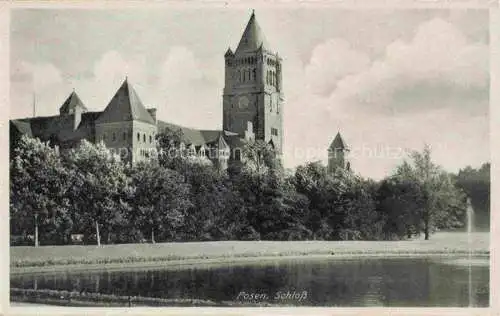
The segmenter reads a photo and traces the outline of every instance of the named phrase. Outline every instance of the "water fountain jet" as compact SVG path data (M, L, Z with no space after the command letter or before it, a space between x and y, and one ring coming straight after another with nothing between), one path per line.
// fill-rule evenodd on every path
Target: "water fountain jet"
M473 210L470 198L467 198L467 204L466 215L467 219L468 251L469 249L468 256L468 296L469 294L468 301L468 307L473 307L472 279L472 234L474 226L474 210Z

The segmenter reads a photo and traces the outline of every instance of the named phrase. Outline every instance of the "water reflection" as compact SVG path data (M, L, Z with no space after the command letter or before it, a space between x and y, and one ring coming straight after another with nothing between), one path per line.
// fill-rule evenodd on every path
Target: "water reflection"
M267 293L269 297L268 302L276 304L322 306L468 306L469 290L469 279L468 268L447 264L438 260L424 259L368 259L370 260L322 261L301 260L272 262L265 264L237 266L231 265L215 268L191 269L174 271L160 270L116 272L105 271L80 273L59 273L51 275L16 275L11 278L11 287L23 288L54 289L104 293L108 294L145 296L167 298L194 298L211 300L218 302L235 300L240 292L251 293ZM472 276L472 301L475 306L488 306L489 292L489 266L474 266ZM277 292L307 291L307 297L304 301L295 299L272 301Z

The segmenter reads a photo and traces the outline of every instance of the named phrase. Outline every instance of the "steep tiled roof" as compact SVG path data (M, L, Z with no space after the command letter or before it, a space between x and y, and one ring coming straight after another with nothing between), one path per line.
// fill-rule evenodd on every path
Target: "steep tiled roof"
M348 147L342 138L340 134L340 132L338 132L336 136L332 142L329 148L330 149L348 149Z
M96 119L102 112L84 112L81 117L81 121L77 129L74 129L74 120L73 116L66 116L68 115L27 118L11 120L11 122L21 134L25 134L34 137L38 138L43 141L56 140L63 143L73 143L85 138L93 142L94 132L94 123Z
M66 114L73 113L75 108L79 107L80 108L85 111L87 111L87 109L77 94L73 91L66 100L60 108L60 113L62 114Z
M173 131L177 131L180 129L182 132L183 138L183 142L187 145L191 145L200 146L206 144L214 144L219 142L221 135L223 139L234 138L239 138L238 134L227 131L217 130L201 130L185 127L179 125L158 120L158 132L161 133L167 128Z
M137 94L126 78L125 80L101 115L96 121L97 124L101 123L118 122L137 120L152 124L155 124L155 120L151 116L142 103Z
M244 52L248 52L255 51L261 47L268 48L269 50L269 46L265 37L255 17L254 11L250 18L250 19L244 31L235 53L236 54Z
M20 134L25 135L32 137L31 124L28 122L22 120L16 119L18 120L11 120L10 123L10 128L12 129L16 129L16 132Z

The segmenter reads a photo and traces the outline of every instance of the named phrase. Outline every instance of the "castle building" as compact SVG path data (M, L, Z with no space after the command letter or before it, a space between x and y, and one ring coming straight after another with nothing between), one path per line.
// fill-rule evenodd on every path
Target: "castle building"
M338 132L328 149L328 165L327 167L328 173L334 173L336 169L340 168L346 170L350 170L350 163L346 157L350 151L349 148L341 136L340 132Z
M61 106L58 115L46 117L35 117L10 120L10 131L11 147L24 135L38 138L64 148L74 148L81 140L85 139L93 143L102 142L109 148L118 151L121 156L132 163L147 159L156 147L155 136L169 129L174 131L181 130L183 146L198 155L206 155L215 151L216 155L210 155L211 160L222 168L226 168L229 157L240 159L239 152L244 140L263 140L272 145L278 154L282 154L283 123L282 59L271 51L262 31L253 12L234 53L229 47L225 55L225 86L223 92L223 107L222 130L202 130L185 127L156 119L156 108L146 108L127 78L124 81L103 111L90 112L74 90Z

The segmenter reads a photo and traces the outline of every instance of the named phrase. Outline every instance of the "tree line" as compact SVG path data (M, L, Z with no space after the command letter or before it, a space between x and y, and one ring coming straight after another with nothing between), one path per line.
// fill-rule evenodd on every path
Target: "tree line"
M394 170L390 176L380 181L366 179L350 171L338 169L331 175L320 162L313 162L297 167L295 171L285 170L268 144L258 141L246 143L242 151L243 160L231 162L226 170L220 170L207 159L188 155L160 156L132 165L127 164L101 144L93 144L85 140L76 148L63 152L47 143L24 136L12 149L10 163L10 219L11 235L26 238L33 235L36 226L41 244L72 244L72 235L81 234L85 244L226 240L396 240L423 235L427 240L435 230L463 227L467 196L471 196L476 205L486 206L485 196L489 197L489 164L482 167L480 176L470 167L454 175L445 171L431 160L431 152L427 147L421 152L414 152ZM158 145L163 151L181 150L180 141L182 135L177 132L167 131L158 136ZM488 177L483 176L487 169Z

